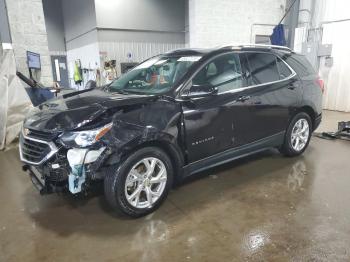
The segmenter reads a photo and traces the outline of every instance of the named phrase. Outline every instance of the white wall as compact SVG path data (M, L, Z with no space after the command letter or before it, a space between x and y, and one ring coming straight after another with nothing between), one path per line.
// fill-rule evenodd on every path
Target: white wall
M254 26L251 30L253 23L277 24L283 16L286 0L266 0L262 1L250 0L189 0L189 42L191 47L210 47L233 43L246 43L255 42L255 37L251 38L251 33L256 34L270 35L272 32L272 27Z
M319 69L319 74L325 82L325 91L323 101L323 109L350 112L350 59L350 49L349 45L350 37L348 33L350 26L350 0L301 0L300 9L307 9L311 11L312 17L306 12L302 12L299 18L300 26L306 27L298 30L305 32L300 34L300 42L306 42L309 28L309 42L313 42L332 45L332 51L333 65L329 67L325 65L325 58L315 59ZM346 20L347 18L349 21L331 23L327 23L336 20Z
M323 31L322 44L332 44L333 48L332 51L333 63L333 67L326 67L324 57L320 61L320 75L325 81L325 86L326 86L323 103L325 109L350 112L350 58L350 48L349 44L350 40L349 29L350 27L350 0L334 0L330 1L324 0L316 0L315 11L314 26L323 26ZM335 20L342 20L345 19L349 19L348 21L334 23L324 24L322 23Z

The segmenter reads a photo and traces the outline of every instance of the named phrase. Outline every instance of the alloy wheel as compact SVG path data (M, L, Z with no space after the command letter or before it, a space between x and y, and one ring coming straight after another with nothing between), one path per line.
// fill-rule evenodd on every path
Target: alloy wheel
M167 178L167 172L166 168L164 164L160 159L152 157L148 157L141 160L134 165L131 169L126 178L125 187L125 195L127 200L129 204L136 208L151 208L154 204L162 195L166 186Z
M291 139L291 144L293 149L298 152L304 149L308 141L310 133L310 128L307 120L305 119L299 119L295 124L292 130Z

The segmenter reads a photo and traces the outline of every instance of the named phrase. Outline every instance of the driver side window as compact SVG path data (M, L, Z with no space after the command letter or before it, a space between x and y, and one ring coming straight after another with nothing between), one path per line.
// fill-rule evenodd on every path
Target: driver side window
M218 93L222 93L228 91L243 87L243 80L241 66L238 54L231 53L222 55L209 62L207 65L202 68L192 80L193 85L201 85L210 84L218 88Z

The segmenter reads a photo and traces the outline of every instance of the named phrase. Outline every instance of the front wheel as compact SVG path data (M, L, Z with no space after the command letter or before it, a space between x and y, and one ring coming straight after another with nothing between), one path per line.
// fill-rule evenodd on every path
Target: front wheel
M147 147L139 150L130 155L118 168L112 166L106 173L104 184L106 199L112 207L123 213L133 217L138 217L143 216L152 212L159 207L162 202L166 197L171 187L173 179L173 170L171 162L165 152L158 148L154 147Z
M303 112L296 114L292 120L287 128L285 136L284 143L280 149L281 153L287 156L296 156L302 154L306 149L309 143L311 138L312 128L312 124L311 119L309 115Z

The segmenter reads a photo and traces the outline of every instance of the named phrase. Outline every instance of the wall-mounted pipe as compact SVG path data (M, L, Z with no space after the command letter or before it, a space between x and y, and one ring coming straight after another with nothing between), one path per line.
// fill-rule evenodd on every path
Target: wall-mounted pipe
M154 30L136 29L117 28L101 27L93 27L93 28L72 38L65 41L68 43L87 34L92 32L95 31L97 32L99 30L110 31L129 32L136 32L153 33L172 34L183 34L187 32L185 31L170 31Z
M350 21L350 18L348 18L346 19L334 20L321 22L321 26L325 24L337 23L342 22Z

